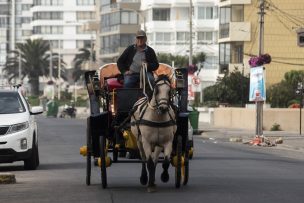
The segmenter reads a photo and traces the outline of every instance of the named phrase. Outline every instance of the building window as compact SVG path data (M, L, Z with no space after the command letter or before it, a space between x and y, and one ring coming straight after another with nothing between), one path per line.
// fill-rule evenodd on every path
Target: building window
M1 5L0 8L0 15L9 15L10 13L9 5L5 4L3 5Z
M0 28L3 27L1 28L6 28L7 27L9 22L7 21L9 21L8 17L0 17Z
M176 37L177 44L184 44L188 43L190 38L189 37L189 32L177 32Z
M120 36L118 35L109 35L111 36L106 36L102 37L101 46L101 53L104 54L108 54L117 53L120 43Z
M95 0L77 0L77 5L95 5Z
M243 22L244 20L244 9L243 5L233 5L231 8L231 22Z
M138 24L137 14L135 12L129 11L122 11L121 14L121 24Z
M198 32L197 34L197 38L198 42L204 43L208 43L213 42L213 32L211 31L207 31L209 32Z
M22 30L22 36L31 36L32 34L32 30Z
M171 39L171 33L169 32L156 32L155 44L170 44L172 40Z
M63 12L35 12L33 15L33 19L36 20L63 20Z
M63 27L61 26L35 26L33 29L33 34L63 34Z
M134 43L135 35L133 34L121 34L120 37L120 47L126 47Z
M220 65L228 65L230 63L231 59L231 48L230 43L220 43L219 46L219 61Z
M231 63L243 63L243 43L241 42L238 42L231 44Z
M79 11L81 12L77 12L77 20L94 20L95 18L95 12L83 11Z
M153 21L170 21L170 8L153 8Z
M52 5L56 6L59 5L63 5L63 0L34 0L34 5Z
M213 7L210 6L206 7L198 7L198 19L213 19L217 18L217 13L218 13L217 11L218 7Z
M121 21L120 20L120 12L116 12L114 13L106 14L101 16L101 25L102 31L106 32L113 31L117 30L118 29L118 25L119 25Z
M77 48L90 48L91 46L91 41L89 40L77 40L76 45Z

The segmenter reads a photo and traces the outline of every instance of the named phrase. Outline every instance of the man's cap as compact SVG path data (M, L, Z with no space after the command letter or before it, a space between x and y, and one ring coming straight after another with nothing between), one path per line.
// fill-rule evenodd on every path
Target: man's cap
M146 35L145 31L141 30L139 30L138 32L137 30L136 37L146 37Z

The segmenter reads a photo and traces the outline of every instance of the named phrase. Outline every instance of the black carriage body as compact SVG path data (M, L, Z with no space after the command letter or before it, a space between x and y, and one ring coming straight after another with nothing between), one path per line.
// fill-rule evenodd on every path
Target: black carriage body
M114 98L115 98L114 104L115 116L113 117L113 121L112 126L117 126L121 124L129 115L130 112L133 107L133 106L140 98L144 97L143 92L143 90L139 88L120 88L122 89L117 89L115 90L115 94L116 94Z
M90 136L92 141L91 151L93 156L95 157L99 157L100 155L100 149L99 142L100 136L104 136L107 137L109 136L110 126L110 122L111 120L109 112L103 112L97 115L92 115L87 118L88 136Z

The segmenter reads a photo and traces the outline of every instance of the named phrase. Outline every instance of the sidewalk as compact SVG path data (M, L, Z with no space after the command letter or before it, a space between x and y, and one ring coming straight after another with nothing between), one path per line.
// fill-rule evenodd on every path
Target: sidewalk
M218 139L218 140L234 142L239 142L246 143L252 140L255 136L255 130L234 129L226 128L215 127L207 123L200 122L199 125L199 129L203 131L204 132L200 135L203 137L209 139ZM269 138L270 141L274 143L276 139L282 138L280 139L284 140L282 144L278 144L272 147L282 148L286 149L299 151L304 153L304 134L300 135L296 132L280 131L263 131L263 135L267 138Z

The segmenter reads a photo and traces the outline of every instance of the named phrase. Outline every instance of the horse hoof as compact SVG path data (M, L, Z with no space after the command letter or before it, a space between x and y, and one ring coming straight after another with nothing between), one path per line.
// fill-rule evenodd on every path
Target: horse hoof
M152 186L148 186L148 187L147 189L148 193L152 193L158 191L156 189L156 185Z
M163 172L161 175L161 181L165 183L169 181L169 176L168 172Z
M146 185L148 181L148 177L146 176L141 176L140 178L140 182L142 185Z

